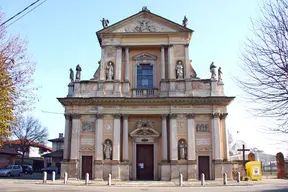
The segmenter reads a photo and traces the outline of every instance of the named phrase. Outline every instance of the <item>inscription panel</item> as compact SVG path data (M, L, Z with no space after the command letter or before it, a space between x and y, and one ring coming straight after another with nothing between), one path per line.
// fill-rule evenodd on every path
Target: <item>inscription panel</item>
M197 123L196 126L196 132L210 132L209 125L208 121L207 123Z
M94 139L88 138L82 138L81 141L81 145L94 145Z

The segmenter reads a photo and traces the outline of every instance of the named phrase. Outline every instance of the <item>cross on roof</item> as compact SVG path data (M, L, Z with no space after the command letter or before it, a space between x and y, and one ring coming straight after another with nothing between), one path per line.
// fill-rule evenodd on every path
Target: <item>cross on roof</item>
M245 174L246 176L245 162L245 151L250 151L250 149L246 149L244 143L242 146L242 149L237 149L237 151L242 151L243 159L243 169L245 170Z

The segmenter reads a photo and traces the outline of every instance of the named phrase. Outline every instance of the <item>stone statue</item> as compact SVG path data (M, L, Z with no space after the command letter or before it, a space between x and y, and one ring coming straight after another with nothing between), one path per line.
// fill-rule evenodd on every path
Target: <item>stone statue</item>
M72 68L70 68L70 80L72 84L74 81L74 72Z
M216 79L216 65L215 67L214 62L212 62L210 66L211 78L212 79Z
M79 64L76 66L76 80L80 80L81 78L81 72L82 70Z
M186 151L187 147L186 143L182 140L181 142L180 140L179 147L179 155L180 161L182 159L186 159L187 149Z
M106 80L113 80L114 78L114 66L112 62L110 61L109 61L106 68Z
M184 71L183 73L184 68L182 62L183 61L178 61L176 67L176 73L177 77L175 78L179 79L183 79L184 77Z
M188 23L188 20L186 16L184 16L184 18L182 22L182 25L185 27L187 27Z
M222 81L222 73L223 75L221 68L222 67L219 67L218 72L218 81Z
M109 140L107 140L106 143L102 144L104 145L104 149L102 150L104 150L105 160L111 160L112 149L111 142L110 144Z
M142 11L150 12L150 10L146 7L148 6L143 6L142 9Z
M102 27L104 28L108 27L109 23L109 20L104 18L101 19L103 20L99 20L102 22Z

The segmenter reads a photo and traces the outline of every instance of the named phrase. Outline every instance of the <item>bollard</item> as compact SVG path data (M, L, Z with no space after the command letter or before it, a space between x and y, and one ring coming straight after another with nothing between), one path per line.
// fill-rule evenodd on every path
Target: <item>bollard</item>
M111 186L111 174L109 174L108 181L108 185Z
M183 175L181 174L179 174L179 186L182 186L183 180Z
M227 173L224 173L223 176L223 184L226 185L227 183Z
M203 186L205 183L205 176L203 172L201 175L201 185Z
M241 179L240 172L237 172L237 182L239 183Z
M52 182L55 182L55 171L53 171L52 174Z
M85 181L85 185L88 185L89 183L89 173L86 173Z
M64 184L67 184L68 176L67 172L65 172L64 175Z
M47 179L47 172L45 170L43 173L43 183L46 183Z

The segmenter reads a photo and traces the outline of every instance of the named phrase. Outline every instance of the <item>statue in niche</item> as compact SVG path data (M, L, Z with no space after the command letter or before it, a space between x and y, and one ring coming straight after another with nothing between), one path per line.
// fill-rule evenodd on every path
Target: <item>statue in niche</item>
M186 16L184 16L184 18L182 22L182 25L185 27L187 27L188 23L188 20Z
M80 80L81 76L81 72L82 70L79 64L76 66L76 80Z
M182 61L177 61L176 68L176 78L179 79L183 79L184 77L184 69Z
M182 160L186 160L187 150L187 145L185 140L184 139L180 139L182 140L179 140L178 146L179 154L179 159Z
M107 160L111 160L112 152L112 145L110 140L106 140L103 145L105 147L103 148L104 154L104 159Z
M113 80L114 78L114 66L113 62L109 61L106 68L106 80Z
M109 24L109 20L104 18L101 19L103 20L100 20L102 24L103 29L104 28L107 28Z
M215 66L213 61L210 65L210 67L211 79L216 79L216 66Z
M218 72L218 81L222 81L222 73L223 75L221 67L219 67Z
M72 68L70 68L70 80L72 84L74 81L74 72Z

